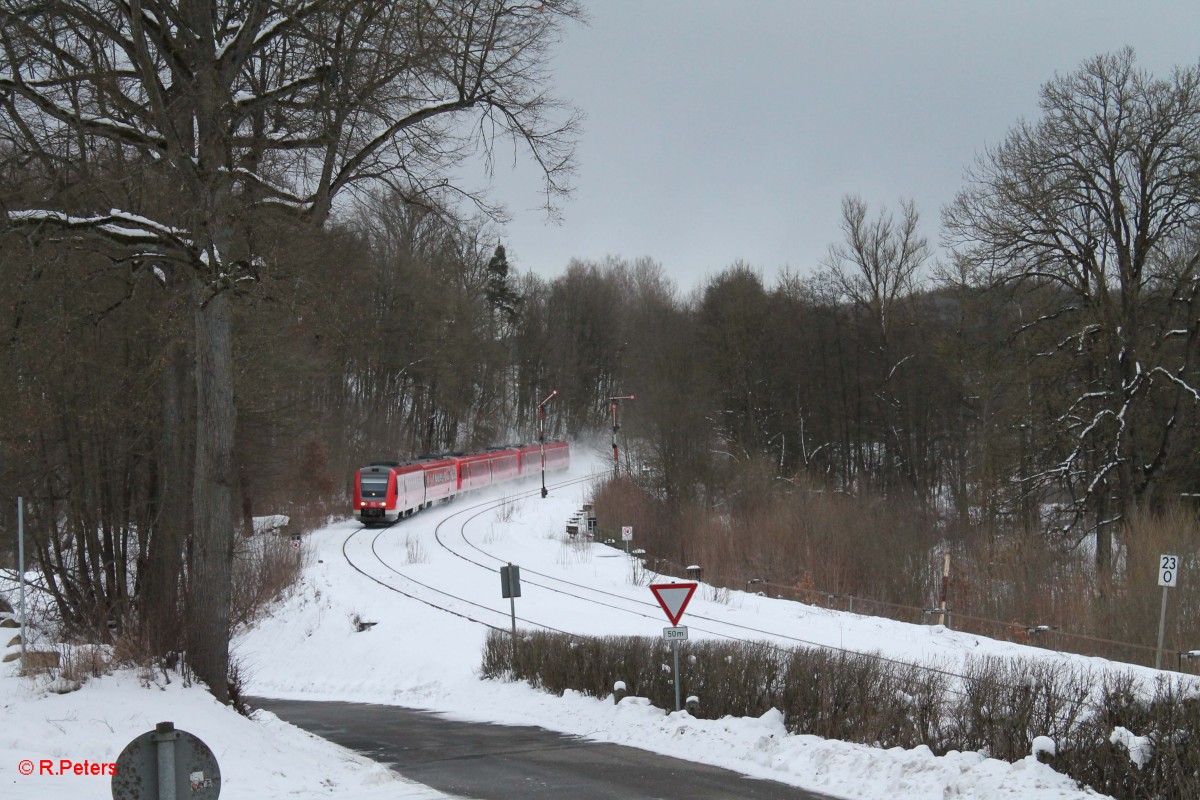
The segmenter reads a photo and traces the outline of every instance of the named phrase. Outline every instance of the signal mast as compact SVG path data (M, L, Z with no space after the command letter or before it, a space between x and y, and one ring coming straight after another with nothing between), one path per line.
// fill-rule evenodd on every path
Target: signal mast
M619 429L619 405L621 400L632 400L637 398L634 394L619 396L613 396L609 398L610 409L612 420L612 448L614 463L614 477L619 477L619 459L617 437Z
M545 482L545 470L546 466L544 425L545 415L544 407L558 394L556 389L542 401L537 405L538 413L538 433L540 448L542 480L541 497L546 498L548 494Z

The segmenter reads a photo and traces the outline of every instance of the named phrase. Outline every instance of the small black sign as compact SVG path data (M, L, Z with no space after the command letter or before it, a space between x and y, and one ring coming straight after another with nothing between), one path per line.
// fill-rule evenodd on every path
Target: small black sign
M502 581L502 598L506 598L521 597L519 567L511 564L500 568L500 572Z

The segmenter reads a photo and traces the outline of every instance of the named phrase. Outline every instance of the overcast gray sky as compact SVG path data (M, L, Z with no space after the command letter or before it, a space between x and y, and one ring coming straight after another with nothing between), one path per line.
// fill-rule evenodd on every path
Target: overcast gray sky
M546 223L533 171L497 164L493 194L514 216L503 237L512 263L550 278L562 273L571 258L652 257L685 292L742 258L772 279L781 267L810 272L838 237L840 201L846 193L859 193L872 209L898 210L899 198L913 198L922 216L923 232L936 244L941 210L961 185L963 170L985 146L997 143L1021 117L1036 118L1039 87L1057 73L1071 72L1090 56L1132 45L1142 67L1158 75L1200 61L1200 3L1195 0L909 0L591 0L588 25L569 27L552 57L557 93L588 115L578 149L579 170L574 195L562 208L562 224Z

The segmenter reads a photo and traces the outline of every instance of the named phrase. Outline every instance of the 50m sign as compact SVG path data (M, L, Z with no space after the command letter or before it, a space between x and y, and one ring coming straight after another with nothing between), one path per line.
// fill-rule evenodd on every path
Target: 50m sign
M1179 568L1179 559L1177 555L1164 554L1159 556L1159 572L1158 585L1165 587L1175 587L1177 583Z

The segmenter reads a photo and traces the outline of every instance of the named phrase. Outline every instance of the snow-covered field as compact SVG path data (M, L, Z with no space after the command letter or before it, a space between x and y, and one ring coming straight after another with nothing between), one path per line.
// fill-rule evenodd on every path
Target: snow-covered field
M973 752L935 756L925 748L884 750L786 733L781 715L774 711L759 718L704 720L651 707L639 697L616 703L570 694L560 699L515 683L479 680L478 671L487 624L508 628L509 600L502 599L498 567L509 562L521 566L522 592L515 609L524 626L539 624L580 633L658 636L668 623L646 584L661 581L609 546L567 540L564 525L588 497L589 480L554 489L545 501L527 486L499 488L428 510L377 535L350 522L337 522L306 537L303 584L251 630L239 633L233 646L251 694L286 698L367 701L440 711L458 719L533 725L699 761L847 798L879 799L1011 798L1058 800L1099 797L1031 757L1012 765ZM46 681L17 678L14 663L0 667L0 796L7 798L109 797L108 777L40 774L41 760L111 763L129 741L166 719L206 741L223 770L223 797L287 798L432 798L445 796L260 712L252 722L213 702L202 688L182 686L176 674L144 676L128 671L89 681L77 692L55 695ZM1072 657L957 633L937 626L914 626L700 586L681 621L693 639L725 636L811 643L869 651L953 668L972 655ZM584 478L598 460L577 457L569 478ZM34 775L19 774L22 760L32 761Z

